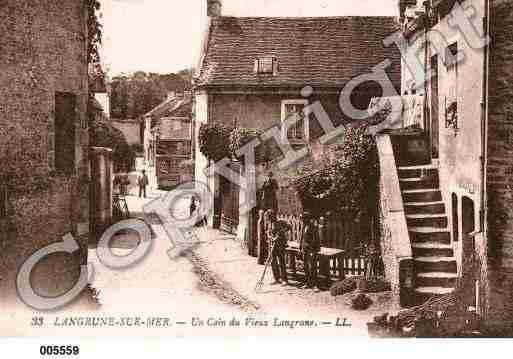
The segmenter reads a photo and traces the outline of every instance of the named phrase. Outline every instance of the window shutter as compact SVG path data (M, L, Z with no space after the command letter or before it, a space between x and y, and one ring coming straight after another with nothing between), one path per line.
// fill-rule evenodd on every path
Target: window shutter
M254 73L258 73L259 69L259 60L255 60L254 63Z

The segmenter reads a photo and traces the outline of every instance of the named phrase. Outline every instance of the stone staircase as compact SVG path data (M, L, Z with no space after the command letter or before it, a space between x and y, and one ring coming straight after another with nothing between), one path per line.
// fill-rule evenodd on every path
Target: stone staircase
M451 238L446 210L439 187L439 176L438 169L432 165L410 165L398 167L400 185L403 199L404 207L414 260L415 282L415 293L417 303L421 303L433 296L450 293L454 290L458 276L457 271L457 264L451 244Z

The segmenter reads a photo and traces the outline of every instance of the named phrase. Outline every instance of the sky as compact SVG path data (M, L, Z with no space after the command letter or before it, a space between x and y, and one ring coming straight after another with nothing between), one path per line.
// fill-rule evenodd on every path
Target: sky
M197 62L201 43L206 26L206 0L100 0L102 5L102 21L104 28L102 56L105 67L111 76L124 72L128 73L140 70L148 72L165 73L176 72L182 69L194 67ZM398 0L223 0L223 15L232 16L356 16L396 16L398 11L397 6Z

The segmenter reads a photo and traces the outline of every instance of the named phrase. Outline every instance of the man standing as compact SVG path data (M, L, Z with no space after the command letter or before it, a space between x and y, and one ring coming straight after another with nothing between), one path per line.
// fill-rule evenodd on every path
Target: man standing
M262 209L266 210L271 209L276 215L278 212L278 207L277 192L279 187L278 183L274 178L272 170L269 174L267 179L264 183L261 190L262 196Z
M269 251L272 251L271 255L272 259L271 264L273 275L276 281L272 284L278 284L281 282L283 286L287 286L289 283L286 269L285 256L285 249L286 251L288 241L287 236L290 227L286 222L277 220L276 215L271 209L268 217L271 223L268 229L269 247Z
M142 170L142 174L141 175L138 179L139 193L139 197L142 197L144 194L144 198L146 198L147 194L146 193L146 187L149 183L149 180L146 174L146 170Z
M317 270L318 254L320 251L320 241L316 227L313 218L309 212L305 212L303 215L304 226L302 238L300 245L300 250L303 254L305 277L305 281L303 285L309 288L319 287L317 280Z

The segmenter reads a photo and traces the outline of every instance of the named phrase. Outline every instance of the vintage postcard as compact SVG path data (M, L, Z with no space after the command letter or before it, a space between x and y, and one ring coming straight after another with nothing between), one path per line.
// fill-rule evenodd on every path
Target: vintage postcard
M7 338L120 338L500 338L513 336L513 116L513 0L376 0L372 1L240 0L74 0L58 1L0 0L0 337ZM77 356L80 347L41 345L40 356Z

